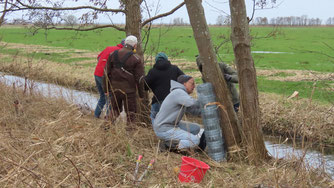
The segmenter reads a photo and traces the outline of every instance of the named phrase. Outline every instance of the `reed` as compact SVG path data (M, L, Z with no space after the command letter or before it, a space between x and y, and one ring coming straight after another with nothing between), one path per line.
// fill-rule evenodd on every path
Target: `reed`
M195 154L191 156L208 163L212 167L206 174L201 184L179 184L175 168L181 164L181 155L173 153L159 153L158 148L158 141L152 129L138 126L136 131L127 132L125 123L121 121L111 125L110 129L106 131L103 127L110 122L94 118L92 114L83 112L76 105L68 104L62 99L45 98L31 89L21 89L11 86L5 86L1 79L0 86L0 109L1 113L0 124L0 187L131 187L135 185L132 176L135 169L138 154L143 156L142 163L147 165L152 158L156 161L153 167L138 185L142 187L269 187L328 187L333 186L334 182L319 169L308 169L299 162L303 159L289 160L274 160L260 166L252 166L242 162L238 163L216 163L203 154ZM143 172L146 165L141 165L138 172Z

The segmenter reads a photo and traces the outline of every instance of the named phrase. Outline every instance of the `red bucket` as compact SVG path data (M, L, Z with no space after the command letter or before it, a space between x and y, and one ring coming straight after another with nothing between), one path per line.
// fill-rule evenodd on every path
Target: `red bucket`
M184 156L182 158L182 163L180 168L179 177L180 182L189 182L200 183L202 180L206 172L210 167L210 166L203 162L196 159Z

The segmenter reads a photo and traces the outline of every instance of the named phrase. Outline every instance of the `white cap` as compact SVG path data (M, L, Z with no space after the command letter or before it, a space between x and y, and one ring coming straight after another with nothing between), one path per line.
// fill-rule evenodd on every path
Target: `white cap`
M125 45L129 45L133 47L133 46L137 44L137 38L135 36L131 35L127 36L129 37L126 37L125 41Z

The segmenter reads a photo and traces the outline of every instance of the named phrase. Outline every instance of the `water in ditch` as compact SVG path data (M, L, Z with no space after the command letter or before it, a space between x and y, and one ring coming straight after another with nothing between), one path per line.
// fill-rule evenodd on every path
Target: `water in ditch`
M267 149L271 156L278 158L302 158L306 166L310 168L317 168L322 169L330 175L334 180L334 150L329 151L325 153L320 152L316 150L295 147L288 142L284 141L283 142L276 138L265 137L265 144ZM82 106L86 107L92 110L95 108L98 99L96 94L94 94L87 92L71 89L57 85L35 81L29 80L19 77L0 73L0 82L4 83L11 86L15 83L15 87L28 88L32 88L34 92L38 92L47 97L57 97L66 99L69 103L73 103Z

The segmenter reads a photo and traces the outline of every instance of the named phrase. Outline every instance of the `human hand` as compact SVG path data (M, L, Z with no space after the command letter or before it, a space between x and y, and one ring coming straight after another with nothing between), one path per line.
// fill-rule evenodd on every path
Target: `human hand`
M228 74L224 74L224 78L226 81L230 81L232 78L232 76Z

